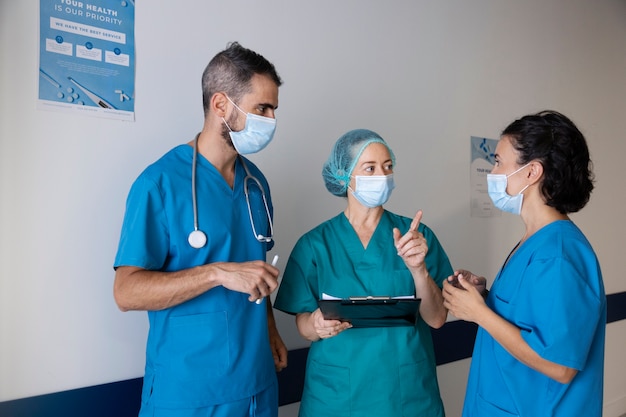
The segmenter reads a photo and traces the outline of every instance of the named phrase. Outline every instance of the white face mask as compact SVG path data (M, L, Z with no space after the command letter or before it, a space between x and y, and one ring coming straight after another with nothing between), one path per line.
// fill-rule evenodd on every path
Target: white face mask
M226 96L231 103L240 111L246 115L246 122L243 130L236 132L231 130L223 117L222 119L229 130L229 134L233 144L238 153L244 155L258 152L266 147L272 139L276 128L276 119L243 112L228 96Z
M530 164L530 163L523 166L509 175L499 174L487 174L488 193L495 207L503 211L519 215L521 214L521 210L523 199L523 192L527 189L529 185L523 188L517 195L513 196L509 195L506 191L508 180L509 177L517 173Z
M353 195L360 203L369 208L379 207L387 202L395 185L393 174L390 174L385 176L354 176L356 183L355 190L350 189Z

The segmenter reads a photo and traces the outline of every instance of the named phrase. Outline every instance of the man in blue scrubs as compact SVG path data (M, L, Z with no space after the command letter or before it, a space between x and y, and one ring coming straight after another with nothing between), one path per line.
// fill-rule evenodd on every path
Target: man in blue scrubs
M268 296L277 288L278 269L265 262L266 252L272 248L272 204L268 185L261 171L243 155L260 151L271 141L275 127L275 111L278 106L278 89L282 82L273 65L260 55L234 42L212 59L203 73L202 81L205 121L201 132L188 143L177 146L143 171L133 184L129 194L115 264L114 297L121 311L147 310L150 324L140 416L277 416L278 403L276 371L285 368L287 351L276 328Z

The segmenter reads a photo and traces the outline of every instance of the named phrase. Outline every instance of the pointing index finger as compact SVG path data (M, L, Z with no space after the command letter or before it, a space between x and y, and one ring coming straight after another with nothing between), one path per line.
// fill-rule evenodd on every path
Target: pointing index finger
M411 223L409 230L417 231L419 226L421 222L421 219L423 214L422 210L418 210L412 222Z

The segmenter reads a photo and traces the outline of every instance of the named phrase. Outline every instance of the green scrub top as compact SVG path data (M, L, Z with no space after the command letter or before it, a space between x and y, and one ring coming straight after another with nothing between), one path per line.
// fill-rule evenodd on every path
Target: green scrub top
M299 416L305 416L431 416L443 416L444 412L437 381L434 351L429 327L419 316L415 326L379 328L351 328L334 337L312 342L308 356L304 388ZM323 223L301 237L294 248L286 266L274 306L281 311L292 314L316 311L322 293L341 298L363 295L407 296L416 294L413 278L395 248L392 229L396 226L404 235L408 230L412 219L385 211L366 249L363 245L343 213ZM425 237L429 248L426 258L429 273L439 287L453 271L447 256L435 235L426 225L421 224L418 229Z

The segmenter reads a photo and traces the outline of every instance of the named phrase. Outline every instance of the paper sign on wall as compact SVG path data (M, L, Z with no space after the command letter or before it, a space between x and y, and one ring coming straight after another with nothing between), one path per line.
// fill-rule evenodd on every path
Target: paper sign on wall
M40 56L38 109L63 111L121 120L134 121L134 86L135 66L134 35L134 15L135 9L133 0L108 1L104 0L40 0Z
M495 154L495 149L498 141L494 139L483 138L471 136L470 151L470 184L471 206L471 217L488 217L501 216L500 210L496 209L489 196L487 190L487 174L491 172L495 162L494 158Z

